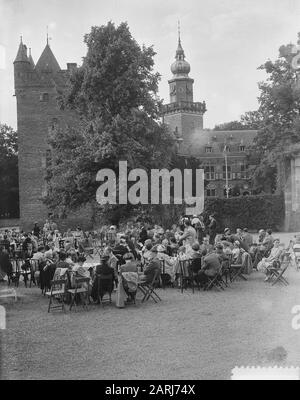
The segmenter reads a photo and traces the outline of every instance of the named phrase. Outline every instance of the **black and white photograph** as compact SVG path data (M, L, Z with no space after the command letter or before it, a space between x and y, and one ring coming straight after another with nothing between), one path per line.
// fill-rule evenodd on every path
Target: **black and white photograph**
M300 380L300 0L0 0L0 381L101 380L101 394L107 397L141 398L149 395L171 397L200 397L200 381L263 380Z

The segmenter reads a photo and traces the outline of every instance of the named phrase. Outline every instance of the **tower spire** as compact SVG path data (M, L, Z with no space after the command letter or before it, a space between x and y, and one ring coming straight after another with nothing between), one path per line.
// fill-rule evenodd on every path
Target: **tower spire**
M178 20L178 44L181 44L180 29L180 20Z
M48 28L48 24L46 27L46 37L47 45L49 45L49 41Z

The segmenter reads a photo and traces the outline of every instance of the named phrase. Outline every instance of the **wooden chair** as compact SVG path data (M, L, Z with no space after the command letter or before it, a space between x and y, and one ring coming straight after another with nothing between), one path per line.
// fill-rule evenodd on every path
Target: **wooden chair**
M240 278L243 280L247 281L247 279L243 274L244 265L242 263L238 264L232 264L231 262L229 272L230 277L230 281L233 282L238 278Z
M183 293L183 288L188 289L186 288L190 285L192 289L193 294L194 292L194 277L193 272L191 266L191 260L179 260L180 272L180 277L179 275L180 283L181 293Z
M138 288L139 288L143 295L142 302L147 301L151 297L154 301L155 303L159 302L157 300L161 301L161 299L155 290L158 285L159 285L160 279L160 270L157 269L154 274L153 278L151 282L144 281L140 281L138 284Z
M274 262L272 267L268 268L269 273L270 273L268 281L273 283L271 284L274 285L277 283L281 283L287 286L289 283L285 277L284 276L288 267L291 265L291 256L289 253L285 253L282 258L282 259L275 263Z
M8 285L9 287L11 283L14 283L15 287L18 287L21 273L21 266L23 262L23 259L19 258L13 258L15 259L10 259L10 261L12 265L12 273L8 275Z
M79 277L75 277L74 282L75 284L75 288L69 289L67 291L71 296L70 309L69 307L70 312L74 304L75 306L75 310L77 310L77 301L78 295L82 297L82 306L87 309L88 309L89 298L90 278ZM83 286L84 284L88 285L84 288Z
M37 283L35 277L35 273L39 271L39 261L34 259L31 259L29 260L30 264L30 276L29 287L31 287L32 283L36 285L37 285Z
M111 304L112 302L111 295L113 291L114 281L114 277L110 274L97 274L97 296L98 304L101 304L103 307L105 302ZM108 299L103 300L104 294L108 294Z
M48 313L49 313L51 309L62 309L62 311L65 311L65 302L66 288L67 280L65 279L59 279L55 280L51 280L51 286L50 291L49 291L45 293L49 298ZM51 305L53 304L55 300L60 304L57 305Z

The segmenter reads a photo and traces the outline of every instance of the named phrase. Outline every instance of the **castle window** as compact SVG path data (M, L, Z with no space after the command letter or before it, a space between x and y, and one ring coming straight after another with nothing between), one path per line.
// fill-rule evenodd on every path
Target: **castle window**
M214 188L210 188L206 189L206 196L209 197L215 197L216 195L216 189Z
M215 169L214 165L206 165L204 168L205 179L208 180L214 180L215 178Z
M224 149L225 152L230 152L230 146L226 145Z
M40 94L40 101L46 102L49 101L49 93L44 93Z
M232 179L231 168L231 166L229 165L227 165L227 177L228 179ZM223 179L226 180L226 165L223 165Z
M208 153L212 153L212 147L210 146L206 146L205 148L205 152Z
M244 145L240 145L240 149L239 147L240 151L240 152L244 152L245 150L245 146Z
M241 164L240 166L241 174L241 179L248 179L249 177L249 172L248 170L249 166L245 164Z

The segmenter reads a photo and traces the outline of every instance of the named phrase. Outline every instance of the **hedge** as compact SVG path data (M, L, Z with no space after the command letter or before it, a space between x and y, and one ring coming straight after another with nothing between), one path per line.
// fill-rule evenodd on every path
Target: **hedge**
M204 215L205 222L207 221L209 215L214 214L218 223L218 231L223 231L227 226L231 229L242 228L247 228L252 230L265 229L270 228L274 230L280 230L283 224L285 214L284 197L283 193L278 195L267 195L245 196L225 199L223 198L205 198Z

